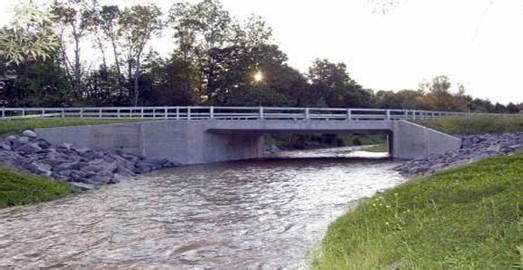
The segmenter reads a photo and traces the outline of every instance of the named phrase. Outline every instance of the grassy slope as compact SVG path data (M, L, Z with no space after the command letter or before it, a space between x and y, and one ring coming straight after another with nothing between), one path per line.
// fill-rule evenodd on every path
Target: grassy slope
M0 169L0 208L8 207L11 206L35 203L60 198L66 196L75 192L75 190L66 184L32 175L14 172L7 169Z
M361 204L358 208L335 221L329 228L322 247L323 259L314 262L315 269L387 269L392 265L399 266L403 269L507 269L511 267L523 267L523 256L517 252L523 248L523 153L508 157L495 157L460 168L450 170L412 181L390 190L382 195L376 196Z
M413 121L424 126L438 130L442 132L453 134L470 134L493 133L513 132L514 131L523 130L523 115L501 115L497 116L477 115L479 116L461 117L456 117L428 120L421 120Z
M4 134L17 133L27 129L68 126L89 125L94 125L116 123L124 122L137 121L138 120L127 120L93 119L71 118L47 118L43 119L27 119L5 120L0 120L0 134Z

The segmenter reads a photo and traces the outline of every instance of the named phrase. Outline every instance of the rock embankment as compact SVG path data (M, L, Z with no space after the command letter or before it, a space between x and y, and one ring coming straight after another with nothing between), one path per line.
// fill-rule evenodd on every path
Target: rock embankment
M167 160L156 160L146 159L138 155L117 151L102 151L83 148L77 148L68 143L53 145L43 139L37 137L36 133L30 130L25 130L22 136L10 136L0 141L0 161L6 165L65 182L82 189L91 189L99 185L118 183L123 179L162 168L174 167L174 164Z
M415 159L404 163L394 168L403 175L410 176L434 172L442 169L466 164L480 160L492 156L509 155L523 149L523 132L512 132L514 133L494 134L470 135L462 136L462 148L456 151L450 151L443 154L432 154L425 158Z

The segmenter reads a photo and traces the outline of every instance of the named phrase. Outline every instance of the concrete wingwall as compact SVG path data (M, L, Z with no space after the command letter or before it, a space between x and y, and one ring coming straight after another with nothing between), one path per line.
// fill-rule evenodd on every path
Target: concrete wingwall
M114 149L139 154L149 158L161 159L165 158L173 162L186 165L248 159L262 156L263 144L262 135L257 133L247 133L237 132L233 134L224 134L208 132L209 121L154 121L84 126L79 126L36 129L38 135L52 143L56 144L65 142L70 143L78 147L85 147L93 149Z
M448 151L461 149L461 139L438 131L405 121L394 121L392 128L392 156L396 158L409 159L419 158L428 156L430 154L441 154Z

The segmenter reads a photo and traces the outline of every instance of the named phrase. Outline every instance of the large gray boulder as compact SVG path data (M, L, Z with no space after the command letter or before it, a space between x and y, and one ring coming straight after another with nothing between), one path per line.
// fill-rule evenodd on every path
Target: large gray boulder
M52 175L52 168L50 165L36 161L32 161L34 162L28 163L26 166L25 164L25 168L31 172L39 175L43 175L49 177Z
M26 130L22 132L22 135L26 137L33 138L37 138L37 136L36 132L35 132L31 130Z
M34 154L38 153L43 150L42 149L37 143L28 143L21 145L16 148L17 152L20 152L26 154Z

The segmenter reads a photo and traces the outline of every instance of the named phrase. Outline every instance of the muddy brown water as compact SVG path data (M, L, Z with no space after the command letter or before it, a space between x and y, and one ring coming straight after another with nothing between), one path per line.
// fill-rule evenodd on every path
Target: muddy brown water
M278 153L272 159L199 166L183 167L160 171L118 184L64 199L32 206L18 207L0 210L0 268L80 268L189 269L306 269L311 257L310 253L316 249L330 222L344 213L356 200L373 195L377 191L389 188L405 180L391 169L397 165L397 161L375 159L384 155L341 149ZM364 157L373 159L354 159L354 157Z

